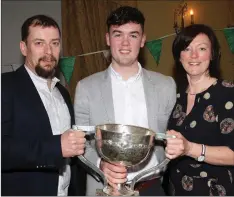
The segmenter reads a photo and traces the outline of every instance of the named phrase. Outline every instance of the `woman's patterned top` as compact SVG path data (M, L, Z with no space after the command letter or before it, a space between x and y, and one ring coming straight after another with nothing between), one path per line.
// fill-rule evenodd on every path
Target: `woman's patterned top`
M186 117L187 97L187 92L181 92L177 94L177 101L171 115L169 122L168 129L172 129L181 133L189 141L210 146L226 146L234 151L234 83L224 80L218 80L206 90L196 95L194 105L190 113ZM169 166L170 172L170 179L173 187L172 192L176 195L234 195L234 166L220 166L208 164L204 162L199 162L192 158L187 156L182 156L170 162Z

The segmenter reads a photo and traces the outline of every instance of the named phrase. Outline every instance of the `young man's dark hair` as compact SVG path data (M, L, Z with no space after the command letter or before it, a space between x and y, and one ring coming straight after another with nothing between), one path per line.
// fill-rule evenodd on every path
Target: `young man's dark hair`
M144 24L145 20L144 16L141 11L140 11L136 8L128 6L124 6L120 7L111 13L107 19L106 23L109 31L111 25L116 25L118 26L131 22L142 25L141 26L143 31L144 31Z

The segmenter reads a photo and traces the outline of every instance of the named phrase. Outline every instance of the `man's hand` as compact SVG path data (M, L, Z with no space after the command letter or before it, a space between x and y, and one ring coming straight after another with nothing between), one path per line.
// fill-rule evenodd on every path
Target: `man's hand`
M85 141L86 141L85 137L85 133L82 131L75 131L70 129L66 131L61 135L61 141L62 153L63 157L71 157L83 154L84 153Z
M127 180L127 171L126 167L119 165L117 165L111 164L102 160L101 159L100 168L104 174L107 179L108 183L117 191L118 187L117 184L120 183L125 183Z

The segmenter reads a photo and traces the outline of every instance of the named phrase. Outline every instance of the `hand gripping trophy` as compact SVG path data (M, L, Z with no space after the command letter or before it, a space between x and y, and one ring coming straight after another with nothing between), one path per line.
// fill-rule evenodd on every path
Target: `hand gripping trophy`
M138 165L147 159L150 154L150 151L154 144L154 139L158 139L160 140L176 136L169 136L165 134L161 133L156 133L151 130L146 128L128 125L114 124L106 124L102 125L97 125L95 128L95 143L97 151L100 157L110 163L114 164L123 165L128 168L134 166ZM123 196L138 196L139 192L134 190L134 184L138 181L144 176L151 174L157 170L166 166L170 160L166 158L163 162L154 167L144 171L134 177L129 186L125 184L118 184L118 192ZM104 175L102 171L95 165L89 161L82 155L78 156L81 161L92 170L94 177L99 180L102 178L104 183L104 189L98 191L98 195L109 196L113 196L113 190L111 186L109 186L107 180ZM73 125L73 129L77 130L81 128L77 125Z

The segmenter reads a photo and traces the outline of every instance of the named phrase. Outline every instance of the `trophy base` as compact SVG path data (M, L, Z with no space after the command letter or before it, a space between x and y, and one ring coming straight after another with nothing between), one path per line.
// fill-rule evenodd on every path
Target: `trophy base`
M116 195L112 194L112 188L108 186L108 187L104 189L106 192L103 191L103 189L96 189L96 196L114 196ZM126 195L121 194L123 195L120 194L120 196L139 196L139 192L137 191L129 191L131 192L124 194Z
M110 196L108 194L104 193L102 189L96 189L96 196Z

